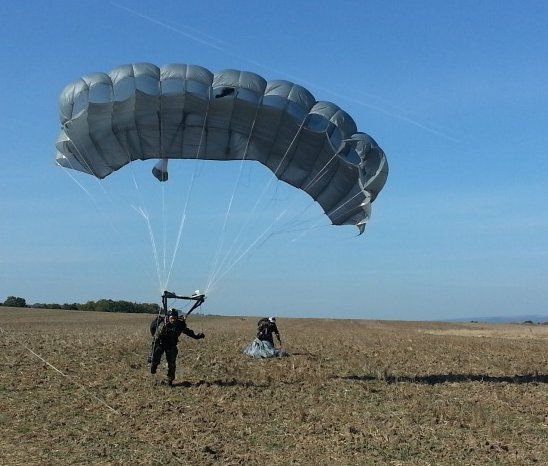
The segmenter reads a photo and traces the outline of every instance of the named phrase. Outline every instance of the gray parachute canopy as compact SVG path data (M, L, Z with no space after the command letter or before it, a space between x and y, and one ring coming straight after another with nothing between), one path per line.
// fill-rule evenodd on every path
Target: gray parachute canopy
M371 137L358 131L352 117L331 102L317 102L311 93L301 86L282 80L268 82L255 73L226 69L215 74L200 66L180 64L167 65L161 68L148 63L119 66L107 74L101 73L90 74L68 85L60 95L60 117L62 129L57 142L57 163L64 167L81 171L101 179L134 160L161 159L152 172L161 181L167 180L167 159L248 160L258 161L271 170L276 177L305 192L317 201L334 225L355 224L362 233L371 211L371 204L386 182L389 167L384 152Z

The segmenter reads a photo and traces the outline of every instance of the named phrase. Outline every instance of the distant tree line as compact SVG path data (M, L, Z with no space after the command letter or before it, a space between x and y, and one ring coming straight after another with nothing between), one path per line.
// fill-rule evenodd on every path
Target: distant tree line
M89 301L83 304L79 303L66 303L62 304L52 303L38 303L27 305L25 299L20 297L9 296L0 306L13 307L51 309L76 310L83 311L113 312L130 313L158 313L160 309L159 304L141 303L137 303L121 300L102 299L97 301Z
M23 298L12 296L8 296L6 300L5 300L3 304L4 306L15 307L27 307L26 302L27 301Z

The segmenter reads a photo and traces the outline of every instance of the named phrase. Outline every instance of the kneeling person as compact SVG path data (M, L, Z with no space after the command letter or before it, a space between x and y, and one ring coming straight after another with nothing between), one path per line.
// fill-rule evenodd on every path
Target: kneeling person
M274 343L273 334L275 334L281 346L282 344L280 334L276 324L276 317L261 318L258 323L257 336L259 340L268 342L273 347L275 347Z
M202 333L195 334L194 331L188 328L184 319L180 319L176 309L172 309L168 317L164 320L154 319L150 327L151 334L155 336L155 340L152 353L152 357L150 370L152 374L155 374L164 352L165 353L168 366L167 377L167 382L170 386L175 378L176 366L176 360L178 352L177 344L179 336L183 333L188 336L195 339L202 339L206 336Z
M263 318L258 321L257 336L253 342L246 347L243 352L246 354L255 358L268 358L289 356L288 353L284 350L282 346L278 349L274 346L274 335L276 336L280 345L282 345L280 334L276 324L276 320L274 316L269 318Z

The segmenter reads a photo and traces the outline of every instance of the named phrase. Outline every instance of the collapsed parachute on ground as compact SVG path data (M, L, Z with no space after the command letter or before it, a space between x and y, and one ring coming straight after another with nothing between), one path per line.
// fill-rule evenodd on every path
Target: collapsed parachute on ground
M243 353L249 356L259 359L263 359L285 357L290 355L284 349L276 349L271 343L267 341L263 341L256 338L249 345L244 348Z
M333 103L317 101L305 88L287 81L267 81L255 73L227 69L214 74L205 68L193 65L173 64L159 68L152 64L142 63L118 67L108 74L100 73L88 75L68 85L60 96L60 114L62 129L57 142L57 163L63 167L81 171L102 179L134 160L160 159L152 172L161 182L168 179L168 159L255 160L269 168L277 178L308 193L322 208L334 225L356 225L362 233L371 212L371 205L386 182L388 170L385 154L371 137L357 130L356 125L349 115Z

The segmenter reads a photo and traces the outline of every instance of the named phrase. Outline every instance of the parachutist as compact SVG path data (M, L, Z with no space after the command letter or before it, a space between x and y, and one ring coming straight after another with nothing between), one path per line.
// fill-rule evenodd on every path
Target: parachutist
M258 325L257 338L262 341L267 341L274 347L273 334L275 334L281 346L282 343L280 335L276 323L276 317L270 317L259 320Z
M201 339L206 336L202 333L196 334L186 326L185 318L198 307L204 303L206 297L197 290L190 296L180 296L173 292L164 290L162 297L162 307L157 316L150 325L150 331L153 338L148 361L151 365L150 370L152 374L155 374L163 353L165 352L168 365L168 374L167 379L170 386L175 377L178 337L183 333L195 339ZM193 305L184 317L180 318L177 310L173 308L168 314L168 299L177 299L194 301ZM163 310L163 318L161 313Z
M287 356L288 354L283 348L279 331L276 324L276 317L270 317L268 318L263 318L258 321L257 337L255 339L243 352L255 358L266 358ZM275 334L280 344L279 350L275 348L273 335Z
M154 318L150 326L150 330L154 340L150 370L151 374L155 374L160 363L162 355L165 353L168 367L166 383L171 386L175 378L176 366L176 360L178 352L177 346L179 337L182 333L194 339L202 339L206 336L202 333L196 333L187 327L186 322L184 318L179 318L177 309L172 309L167 317L163 319Z

